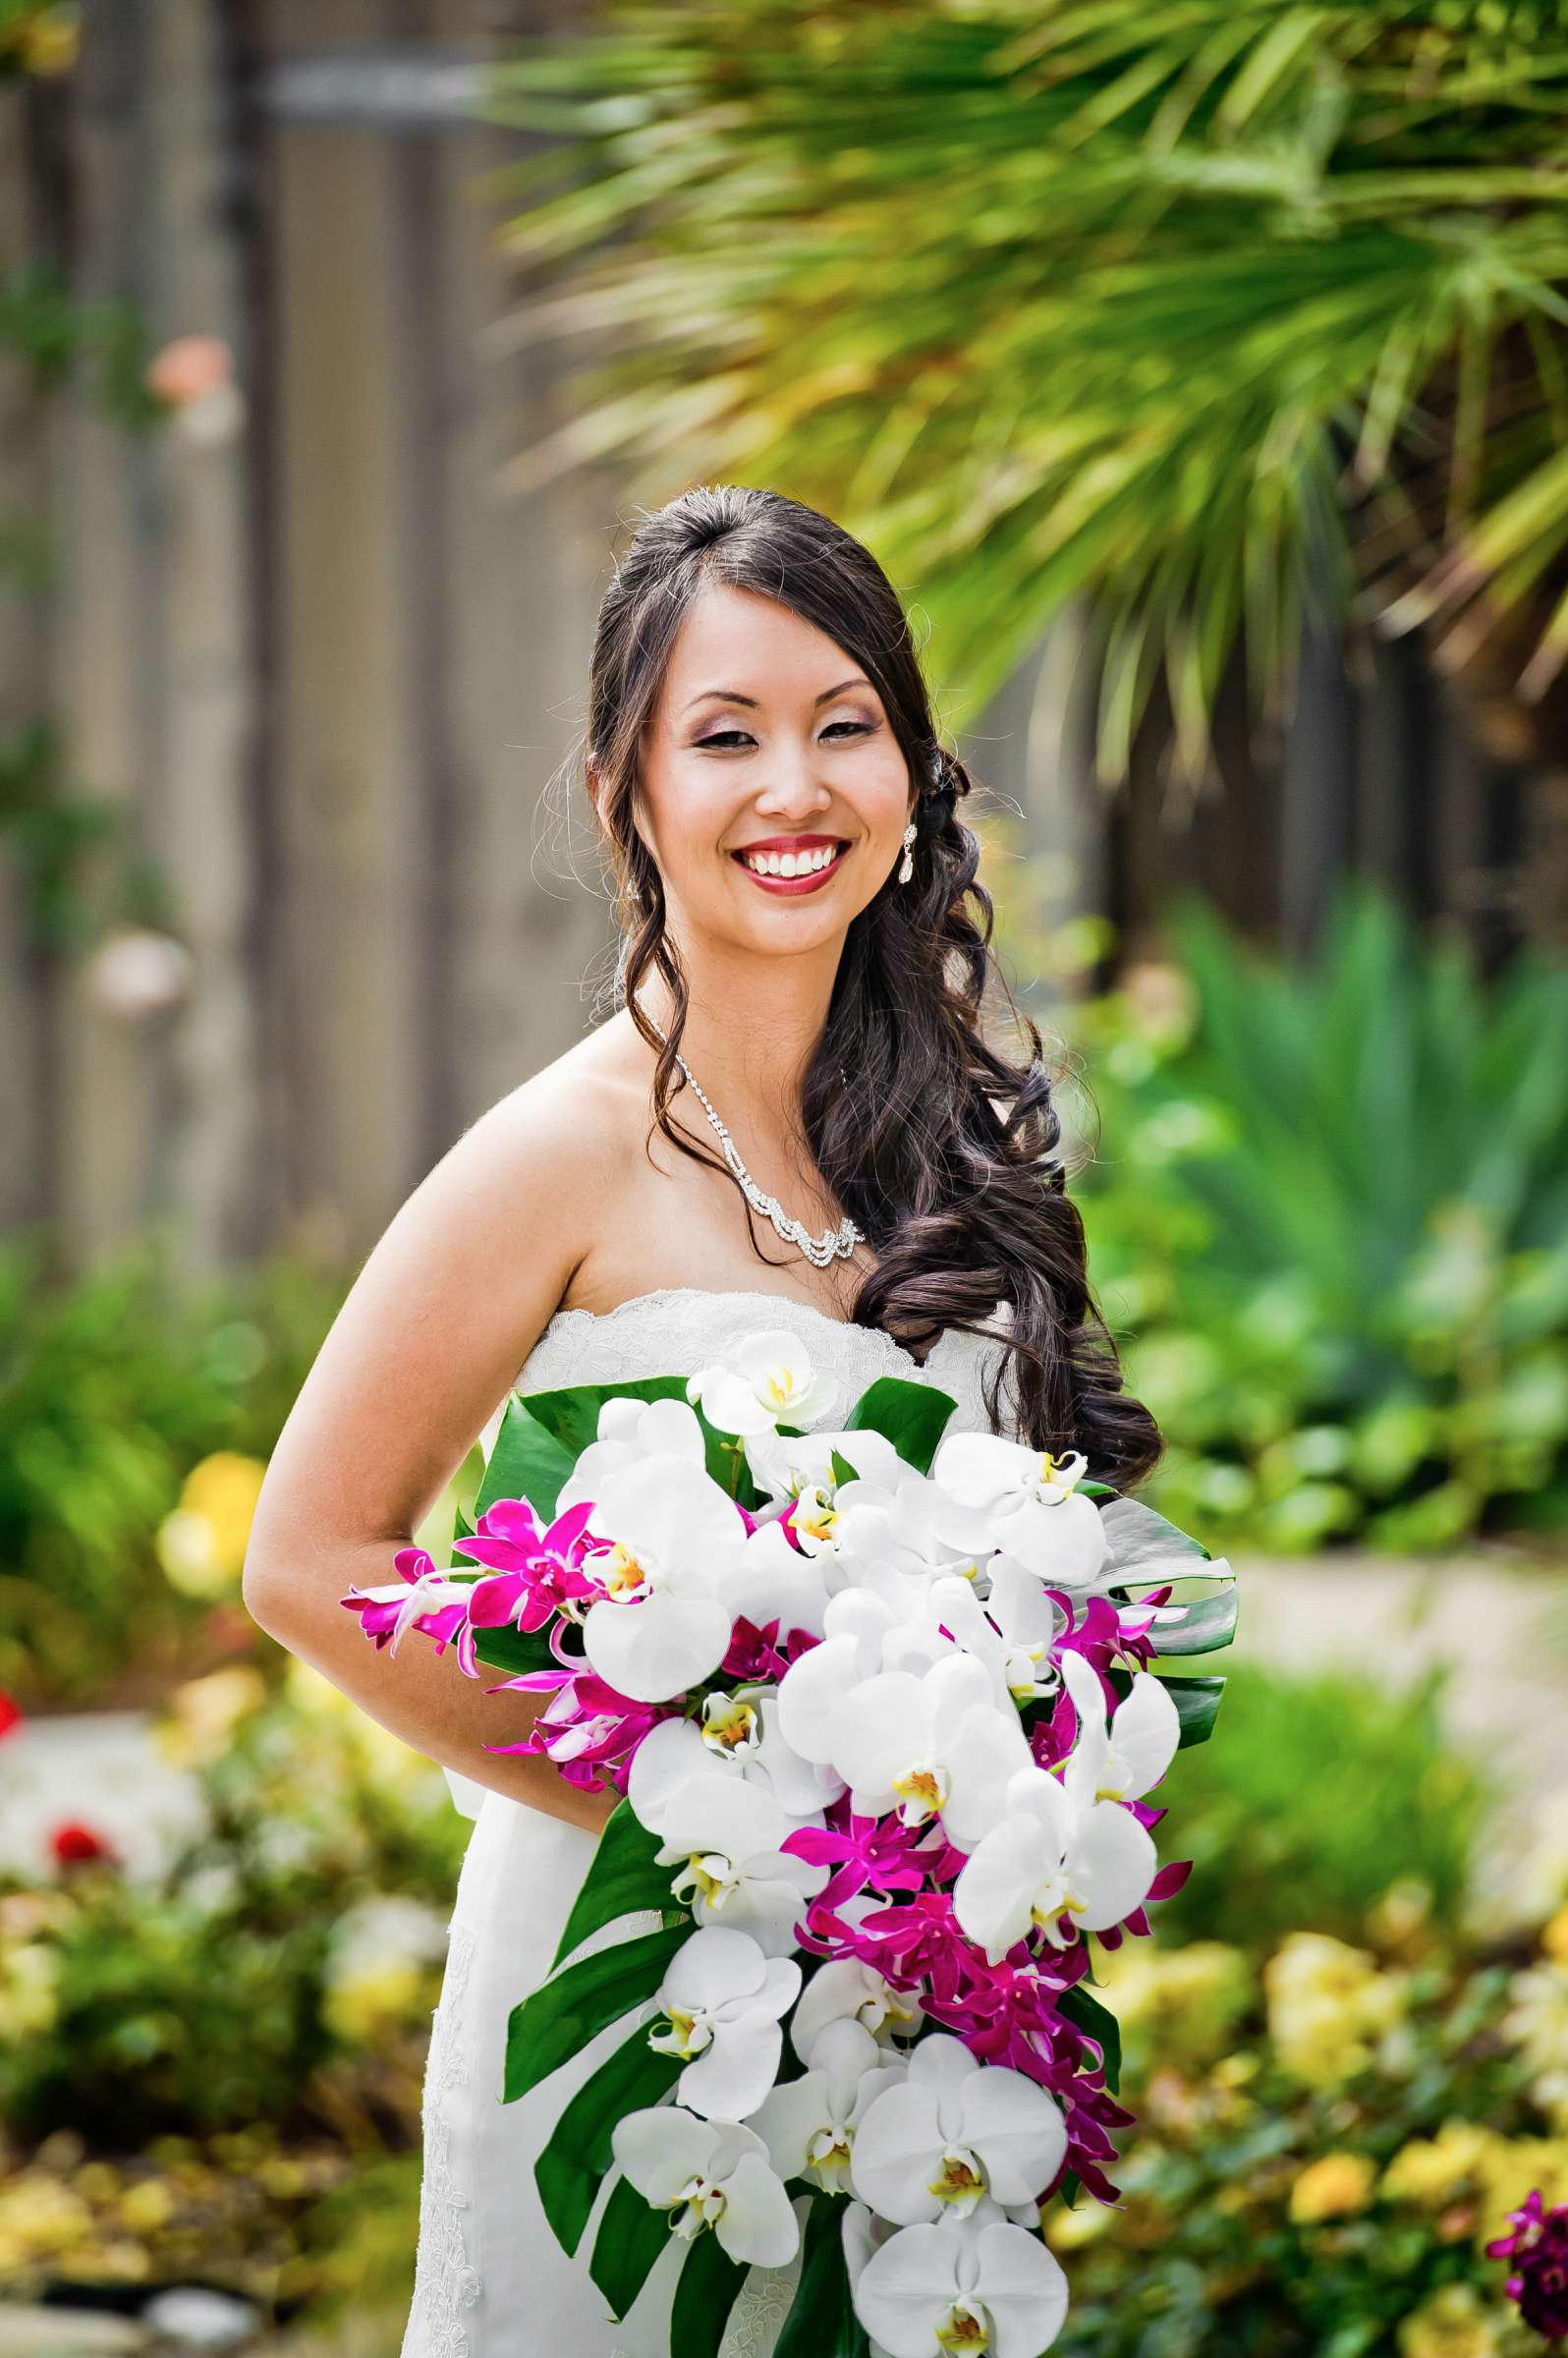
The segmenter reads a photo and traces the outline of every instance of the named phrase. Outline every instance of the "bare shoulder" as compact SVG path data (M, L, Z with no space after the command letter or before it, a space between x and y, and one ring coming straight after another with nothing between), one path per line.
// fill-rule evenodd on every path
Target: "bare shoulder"
M558 1302L577 1267L614 1220L630 1158L640 1152L648 1120L646 1058L640 1043L629 1049L626 1030L612 1020L535 1072L501 1098L466 1132L452 1151L472 1157L476 1175L481 1174L572 1248L559 1266Z
M600 1189L609 1182L624 1145L633 1111L633 1093L613 1057L606 1054L597 1034L577 1043L509 1091L467 1128L448 1154L472 1164L476 1176L492 1177L503 1189L509 1182L528 1189L558 1187L569 1176L585 1212L590 1213Z

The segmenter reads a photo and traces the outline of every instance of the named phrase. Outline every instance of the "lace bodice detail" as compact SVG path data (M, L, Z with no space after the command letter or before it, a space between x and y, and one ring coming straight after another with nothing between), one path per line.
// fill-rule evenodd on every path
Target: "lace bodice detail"
M555 1313L514 1380L518 1392L697 1371L754 1329L783 1325L802 1335L814 1368L836 1376L845 1388L839 1409L812 1422L832 1427L870 1382L885 1375L930 1383L955 1398L954 1429L989 1430L983 1388L992 1367L1006 1356L1005 1346L950 1328L939 1336L923 1365L883 1330L848 1323L793 1298L765 1292L670 1287L634 1297L605 1314L574 1309ZM1005 1328L1009 1305L999 1300L990 1322ZM499 1428L499 1412L485 1435L486 1455ZM1005 1431L1011 1398L1005 1384L1001 1398Z

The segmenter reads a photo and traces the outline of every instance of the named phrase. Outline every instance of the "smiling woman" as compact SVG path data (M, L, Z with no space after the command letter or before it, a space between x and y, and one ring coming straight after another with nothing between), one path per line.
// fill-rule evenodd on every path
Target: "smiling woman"
M391 1616L386 1641L440 1586L414 1533L507 1393L591 1392L588 1446L615 1453L625 1405L599 1388L677 1378L720 1414L702 1372L739 1366L756 1396L726 1408L733 1433L755 1435L754 1412L819 1430L811 1374L905 1398L898 1413L1012 1444L1035 1478L1076 1461L1111 1489L1129 1489L1157 1459L1159 1432L1122 1378L1092 1293L1037 1029L1015 1008L1016 1042L989 1037L992 1000L1012 1001L993 960L978 840L957 814L971 775L941 745L904 611L872 554L824 516L772 492L724 486L690 491L639 527L605 595L593 646L585 768L622 921L624 1005L470 1127L405 1204L360 1272L274 1452L253 1527L245 1594L256 1617L396 1730L485 1789L464 1869L428 2083L418 2283L403 2358L494 2358L567 2342L579 2358L664 2358L672 2339L716 2358L768 2358L794 2298L780 2238L703 2240L672 2311L673 2271L709 2208L762 2182L754 2131L692 2142L686 2161L711 2181L700 2205L675 2185L655 2266L637 2172L667 2182L666 2153L629 2147L587 2271L544 2209L561 2091L500 2081L519 1992L551 1977L606 1809L603 1768L628 1727L713 1702L716 1740L728 1682L779 1675L777 1613L740 1559L759 1510L676 1448L657 1449L651 1495L595 1466L592 1601L563 1560L563 1652L477 1696L407 1648L374 1672L347 1659L343 1605L358 1596ZM869 1443L860 1419L849 1455L827 1433L813 1504L786 1481L756 1551L799 1588ZM1011 1821L979 1881L976 1922L1003 1929L1062 1864L1058 1825ZM612 2021L556 2057L583 2159L603 2173L606 2088L626 2066ZM980 1858L990 1811L970 1796L974 1750L946 1745L948 1718L975 1700L961 1677L902 1716L943 1734L942 1786ZM514 1548L549 1504L548 1454L493 1472L508 1527L464 1538L461 1550ZM968 1506L947 1538L906 1499L912 1537L886 1563L845 1558L844 1578L867 1590L929 1546L956 1572L973 1554ZM780 1802L745 1863L793 1920L817 1867L780 1856ZM870 1766L921 1792L925 1768L895 1752ZM721 2341L694 2330L722 2324L738 2260L754 2264ZM703 1879L716 1852L699 1827L683 1854ZM1039 1643L1028 1597L1013 1615L1018 1645ZM936 1654L952 1647L958 1598L943 1603ZM670 1437L670 1396L650 1404L650 1432ZM476 1626L510 1607L489 1579ZM822 2256L800 2262L811 2308ZM757 1984L722 1995L754 2013ZM762 1253L757 1211L785 1250Z

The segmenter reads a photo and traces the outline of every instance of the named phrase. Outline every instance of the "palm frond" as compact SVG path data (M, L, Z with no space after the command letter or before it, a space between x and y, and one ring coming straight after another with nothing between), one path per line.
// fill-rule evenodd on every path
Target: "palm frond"
M516 462L515 484L606 457L628 472L633 498L657 501L694 478L768 481L825 507L871 543L895 580L918 585L946 687L983 703L1067 600L1089 592L1110 615L1099 747L1101 774L1120 775L1148 699L1163 673L1186 775L1204 763L1208 715L1239 632L1259 702L1286 694L1300 615L1314 601L1398 628L1428 622L1452 668L1497 649L1513 686L1545 697L1568 649L1568 13L1558 0L1360 0L1358 5L1115 0L889 1L873 9L788 0L660 0L610 10L593 33L536 43L496 75L490 112L557 136L548 159L532 157L513 250L565 278L530 315L530 332L588 339L575 420Z

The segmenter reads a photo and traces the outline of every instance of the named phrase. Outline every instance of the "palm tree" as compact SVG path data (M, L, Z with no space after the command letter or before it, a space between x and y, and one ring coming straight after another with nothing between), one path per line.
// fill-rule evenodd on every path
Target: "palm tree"
M552 265L520 329L588 338L571 420L516 461L518 484L609 457L642 498L664 498L693 478L766 481L826 507L865 538L938 623L945 667L982 704L1070 599L1087 598L1104 630L1096 758L1105 779L1123 774L1134 730L1162 673L1175 720L1178 774L1199 774L1220 676L1240 646L1258 711L1286 707L1304 615L1398 633L1426 624L1439 666L1471 696L1483 735L1501 752L1561 767L1568 732L1568 6L1553 0L650 0L535 46L499 73L489 112L557 136L520 168L519 260Z

